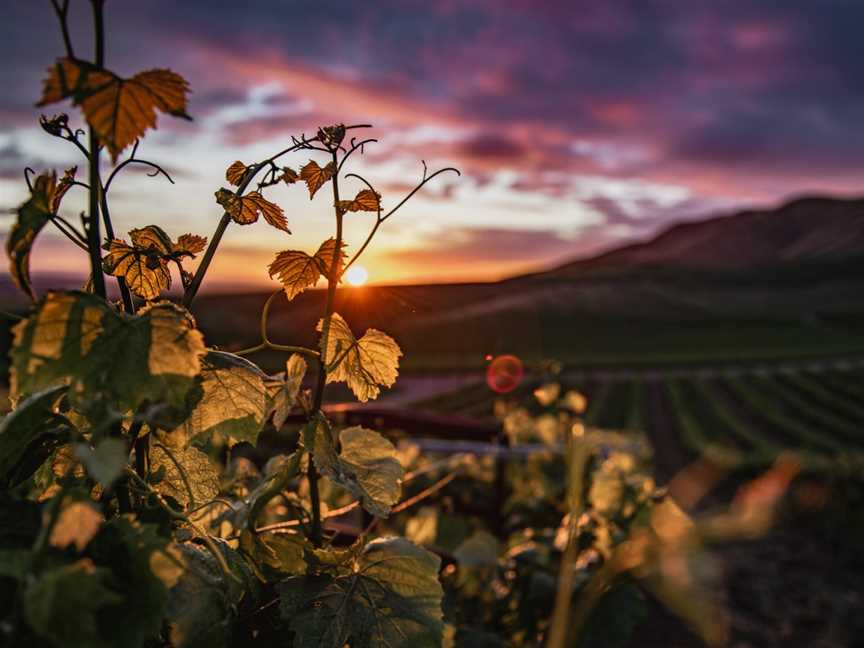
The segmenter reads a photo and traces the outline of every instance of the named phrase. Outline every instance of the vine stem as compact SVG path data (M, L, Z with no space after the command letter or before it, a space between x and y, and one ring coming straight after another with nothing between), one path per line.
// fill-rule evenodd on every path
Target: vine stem
M338 206L340 200L338 178L338 173L335 173L332 179L334 213L336 218L335 250L327 278L328 283L326 304L320 339L321 353L318 358L317 367L317 379L311 416L315 416L321 411L326 384L327 370L325 358L332 318L334 311L336 290L338 282L338 272L341 260L342 233L343 215ZM320 499L318 488L319 475L314 462L310 461L307 475L309 483L312 512L312 539L314 544L320 545L322 532L321 522ZM337 149L332 152L332 159L334 167L338 167Z
M99 215L100 184L99 177L99 170L100 150L97 136L91 124L88 128L88 149L89 171L89 213L87 230L88 248L94 292L104 299L107 295L102 267L100 247L101 243ZM101 69L104 64L104 35L103 4L102 0L91 0L93 9L95 48L95 67Z
M261 313L260 322L260 331L262 342L252 347L233 352L236 355L248 355L255 352L269 348L274 350L305 355L315 358L320 356L320 352L301 346L277 344L270 340L267 333L269 313L273 302L276 297L282 293L282 288L271 294L266 301Z
M189 285L185 290L182 302L184 307L189 308L194 300L215 253L227 228L231 221L230 215L225 211L210 241L207 249ZM294 139L292 146L285 148L272 156L248 168L246 175L234 194L240 196L248 187L254 178L261 170L270 165L276 160L286 154L297 150L315 148L310 145L318 140L317 136L310 139L301 136L300 140ZM369 128L371 124L355 124L344 127L347 130Z

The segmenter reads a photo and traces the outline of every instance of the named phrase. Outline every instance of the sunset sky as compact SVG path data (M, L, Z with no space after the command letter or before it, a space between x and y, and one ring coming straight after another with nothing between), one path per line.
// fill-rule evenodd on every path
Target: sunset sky
M673 222L748 205L768 205L806 193L856 194L864 184L864 38L864 2L857 0L566 0L325 1L107 0L107 67L124 76L151 67L171 67L191 83L190 124L165 117L143 142L139 154L165 165L177 183L132 172L118 179L111 195L117 231L156 222L174 236L188 231L210 236L222 212L213 196L232 160L256 161L286 146L292 134L313 134L321 124L371 122L378 140L354 166L377 184L386 206L393 206L422 174L421 158L432 168L458 165L464 175L443 177L390 220L363 261L372 282L489 279L554 264L651 234ZM49 137L38 128L36 102L46 67L64 51L49 0L10 0L0 27L0 208L5 213L25 199L22 167L59 168L81 162L74 148ZM304 187L276 187L266 195L284 207L294 234L290 237L263 224L230 227L211 273L211 287L268 286L266 267L276 252L295 247L311 252L331 233L325 196L311 203ZM67 272L87 267L75 248L47 228L37 245L34 265L43 270ZM73 0L73 37L81 56L90 56L89 2ZM357 246L372 223L372 214L348 214L348 243ZM65 210L72 216L83 208L83 193L71 194ZM307 153L286 161L297 168L310 159ZM12 217L4 216L0 231L7 231Z

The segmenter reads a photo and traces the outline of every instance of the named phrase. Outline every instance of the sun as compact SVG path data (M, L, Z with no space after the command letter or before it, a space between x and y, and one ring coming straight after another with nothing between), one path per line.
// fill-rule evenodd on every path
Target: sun
M351 286L362 286L368 281L368 271L363 266L355 265L348 269L345 274L345 279Z

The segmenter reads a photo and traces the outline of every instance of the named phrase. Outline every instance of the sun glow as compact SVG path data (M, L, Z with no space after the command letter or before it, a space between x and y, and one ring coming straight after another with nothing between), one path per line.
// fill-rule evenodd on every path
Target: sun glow
M368 271L362 266L355 265L348 269L345 274L345 279L347 283L353 286L362 286L368 281Z

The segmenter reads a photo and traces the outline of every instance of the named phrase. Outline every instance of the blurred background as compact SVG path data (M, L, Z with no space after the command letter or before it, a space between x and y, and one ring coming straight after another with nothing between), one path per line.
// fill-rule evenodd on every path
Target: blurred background
M860 629L862 562L858 556L864 412L864 194L862 3L852 0L685 1L549 2L213 2L108 2L108 59L119 75L168 64L192 83L191 123L165 119L142 143L139 155L162 164L175 182L140 171L119 177L112 191L114 227L120 232L154 221L174 237L188 231L209 237L222 212L213 197L230 162L258 160L325 123L372 123L377 140L351 161L382 192L385 209L398 203L428 167L457 166L463 176L444 176L417 195L380 233L340 292L338 309L358 332L376 326L396 337L405 353L400 380L368 416L386 417L397 409L459 422L467 440L485 440L501 421L501 404L527 399L549 382L587 396L586 425L641 435L652 451L652 476L662 485L706 455L724 466L718 501L791 450L801 468L779 524L766 537L721 555L727 579L717 588L733 613L732 635L741 645L852 646ZM193 309L209 343L232 351L257 344L259 309L277 285L265 268L284 248L312 251L331 234L327 200L309 202L305 190L276 186L267 196L284 207L293 236L263 226L231 227ZM64 150L39 128L34 106L51 51L63 52L48 2L12 2L0 29L0 207L4 234L27 193L22 171L81 165L74 147ZM57 233L46 230L35 245L32 261L36 288L81 286L87 259ZM272 339L288 344L311 344L324 295L313 289L288 304L278 299L269 320ZM346 216L349 253L363 242L375 216L361 213ZM6 274L0 276L0 301L6 311L23 312L27 305ZM72 12L73 37L87 43L88 12ZM282 370L283 356L262 352L252 358L270 372ZM72 191L63 206L70 220L84 208L85 194ZM9 348L9 321L3 319L2 346ZM286 161L297 169L309 158Z

